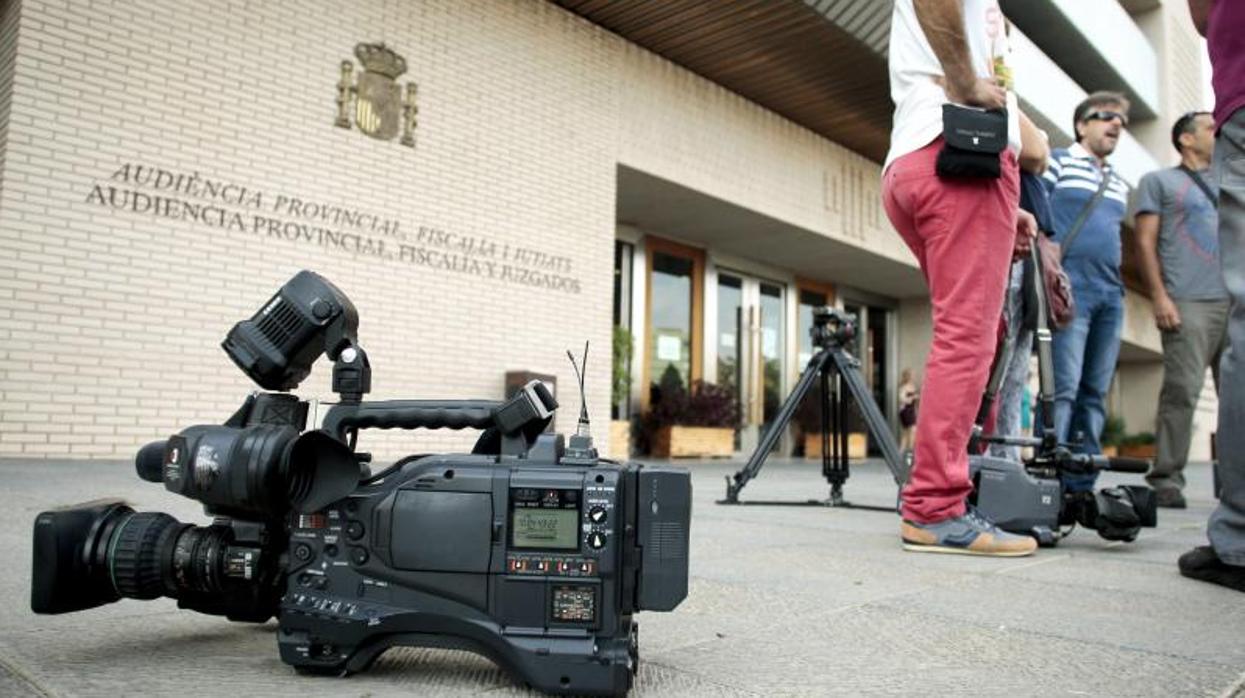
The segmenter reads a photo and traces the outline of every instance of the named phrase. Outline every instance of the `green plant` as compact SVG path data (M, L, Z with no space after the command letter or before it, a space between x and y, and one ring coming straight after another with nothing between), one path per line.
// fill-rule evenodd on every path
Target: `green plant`
M683 387L681 381L663 381L659 398L651 406L645 420L647 431L654 431L666 426L694 426L735 428L739 423L739 411L737 398L733 390L698 380L693 382L690 391Z
M612 392L612 403L617 406L628 400L631 387L631 361L633 353L633 336L629 329L616 324L613 329Z
M1121 446L1125 437L1125 424L1123 418L1116 416L1106 418L1100 439L1100 443L1104 446Z
M1156 443L1156 438L1154 434L1150 432L1138 432L1140 433L1126 435L1121 439L1120 446L1137 446L1150 445Z

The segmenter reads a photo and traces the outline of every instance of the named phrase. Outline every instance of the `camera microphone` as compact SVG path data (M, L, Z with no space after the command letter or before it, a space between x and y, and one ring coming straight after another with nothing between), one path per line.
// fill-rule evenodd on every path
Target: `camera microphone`
M569 440L564 461L569 464L595 464L598 458L598 452L594 446L586 403L585 380L587 358L589 345L586 340L582 363L582 367L577 363L573 354L567 349L567 354L575 371L581 396L581 409L575 434Z

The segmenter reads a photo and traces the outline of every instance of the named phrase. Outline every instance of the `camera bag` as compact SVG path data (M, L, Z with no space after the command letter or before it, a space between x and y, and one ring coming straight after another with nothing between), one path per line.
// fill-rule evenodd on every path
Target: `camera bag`
M1039 233L1037 241L1042 263L1043 279L1048 303L1050 327L1055 330L1063 329L1071 323L1076 314L1074 297L1070 279L1062 267L1063 253L1080 232L1089 215L1103 197L1111 180L1111 172L1106 172L1098 189L1090 200L1084 206L1061 244L1055 242L1044 233Z
M1001 176L1000 154L1008 144L1008 121L1006 109L989 110L946 103L942 105L944 146L937 156L936 173L942 178L997 178Z

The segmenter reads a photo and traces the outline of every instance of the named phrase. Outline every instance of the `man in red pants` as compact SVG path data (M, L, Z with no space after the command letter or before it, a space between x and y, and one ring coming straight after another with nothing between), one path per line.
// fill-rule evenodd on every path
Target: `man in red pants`
M1027 556L1037 548L1033 538L1005 533L965 504L971 490L966 449L979 400L986 383L994 351L1010 261L1018 240L1037 233L1032 217L1018 209L1019 189L1020 114L1011 87L1004 19L995 0L896 0L892 20L889 64L892 97L896 104L890 150L884 168L882 197L888 217L917 258L930 290L933 318L933 338L924 373L922 407L918 416L914 464L902 494L901 536L906 550L1002 556ZM939 177L934 165L942 146L942 106L948 103L1008 111L1008 145L1000 155L1000 177Z

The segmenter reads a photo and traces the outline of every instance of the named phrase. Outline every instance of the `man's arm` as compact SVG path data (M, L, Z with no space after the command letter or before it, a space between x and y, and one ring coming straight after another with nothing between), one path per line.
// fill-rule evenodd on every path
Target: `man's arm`
M922 30L930 44L942 67L945 78L948 98L955 102L987 108L1004 108L1006 104L1006 91L991 80L977 77L972 65L964 28L963 8L961 0L916 0L914 4L915 13Z
M1179 328L1181 321L1177 308L1167 293L1162 281L1159 261L1157 253L1157 243L1160 223L1159 214L1144 211L1136 216L1134 230L1136 236L1138 256L1142 275L1150 291L1156 325L1162 330L1173 330Z
M1016 234L1013 251L1013 261L1022 259L1029 255L1033 241L1039 233L1038 225L1035 217L1029 212L1023 209L1017 209Z
M1042 175L1042 182L1046 190L1047 196L1052 195L1057 184L1061 171L1061 166L1058 159L1053 151L1052 151L1047 163L1045 171Z
M1018 109L1021 140L1022 145L1019 157L1019 166L1025 171L1035 175L1041 175L1046 170L1050 153L1049 145L1045 135L1027 116L1023 111Z
M1208 20L1210 11L1214 4L1215 0L1188 0L1188 5L1193 23L1198 32L1205 38L1206 35Z

